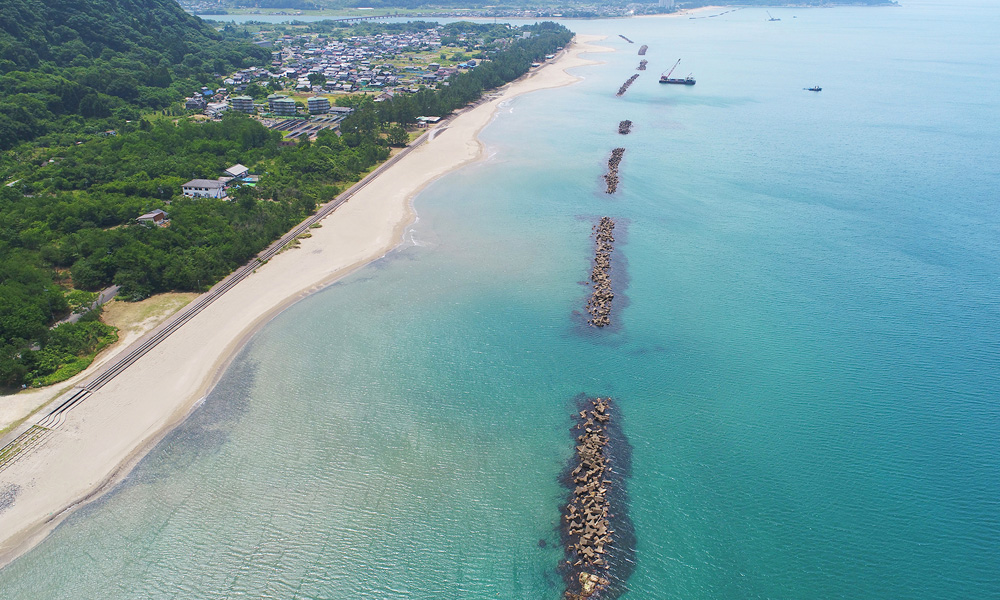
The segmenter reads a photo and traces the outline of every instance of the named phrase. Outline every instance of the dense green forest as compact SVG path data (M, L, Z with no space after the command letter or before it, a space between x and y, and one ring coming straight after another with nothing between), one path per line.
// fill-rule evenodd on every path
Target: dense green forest
M162 291L202 291L248 260L316 208L389 156L389 144L403 145L407 137L404 126L420 115L444 115L478 98L482 92L517 78L529 69L531 62L569 42L572 33L560 26L544 23L523 28L534 36L517 40L472 71L451 78L450 85L378 103L363 95L347 101L356 109L341 125L342 135L323 129L314 141L304 140L293 146L280 146L280 135L241 113L229 113L218 123L173 119L150 113L120 129L117 134L64 145L37 143L30 153L32 163L7 167L14 179L0 189L0 387L45 384L78 370L115 335L92 316L49 330L51 323L68 314L80 289L94 291L112 284L121 285L120 298L138 300ZM261 176L257 186L233 189L230 201L181 197L180 184L192 178L215 178L236 162L248 166ZM137 223L136 217L155 208L168 212L169 226L159 227Z
M185 11L173 0L0 0L0 150L7 150L22 142L48 136L42 143L66 143L65 133L91 132L119 127L123 121L138 119L144 110L163 108L202 85L235 68L262 63L269 58L269 52L248 43L246 36L221 33Z
M376 104L377 120L382 123L397 122L405 125L415 122L418 116L442 116L480 97L484 91L498 87L521 76L529 71L533 62L569 43L573 34L562 26L549 21L522 28L532 33L532 37L518 40L507 49L499 52L490 60L483 62L473 70L458 74L449 79L449 85L435 90L423 90L415 94L395 96L391 101ZM354 120L342 124L342 131L349 131L354 124ZM488 32L493 25L474 25ZM469 22L462 26L474 26Z
M0 359L0 385L34 380L46 374L43 351L25 350L32 345L44 345L49 338L48 323L68 312L63 286L93 291L117 283L121 299L138 300L166 290L204 290L246 261L339 191L337 182L352 181L389 156L387 145L376 130L344 140L331 131L324 131L315 142L279 149L279 135L240 113L230 113L220 122L197 123L159 119L132 132L51 151L52 158L15 186L0 188L0 330L6 343ZM265 173L258 187L234 191L234 201L179 197L180 184L193 177L216 177L234 163L257 165ZM169 213L169 227L159 227L136 223L136 216L158 207Z

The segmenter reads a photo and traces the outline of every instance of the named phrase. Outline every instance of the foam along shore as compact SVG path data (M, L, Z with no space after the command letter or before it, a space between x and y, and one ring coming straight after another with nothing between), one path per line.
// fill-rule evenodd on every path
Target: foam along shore
M591 44L604 36L577 36L556 58L493 93L484 102L443 123L421 144L380 174L325 219L297 249L276 255L88 398L63 414L60 423L29 451L0 468L0 567L42 540L72 510L99 496L129 471L140 458L173 427L180 423L215 384L223 370L256 329L293 303L363 265L381 257L400 244L407 227L414 220L411 199L434 179L482 157L483 148L477 134L492 120L500 102L521 94L570 84L580 79L566 70L598 62L581 57L581 53L611 51ZM48 406L29 419L21 430L50 412ZM10 434L0 445L10 442Z

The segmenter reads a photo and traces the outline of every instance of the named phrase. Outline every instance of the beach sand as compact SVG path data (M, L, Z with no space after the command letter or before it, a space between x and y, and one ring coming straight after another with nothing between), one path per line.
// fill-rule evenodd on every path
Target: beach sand
M98 354L92 364L82 372L64 381L45 387L25 390L0 398L0 438L54 400L92 376L133 344L137 340L154 329L199 295L195 293L163 293L139 302L129 303L114 299L105 305L101 321L119 328L119 340Z
M430 138L364 187L322 222L300 246L274 257L94 394L68 412L64 423L47 435L41 443L0 472L0 489L6 499L0 507L0 567L42 540L69 513L109 489L172 428L179 424L210 390L233 357L260 326L293 303L363 265L381 257L399 245L415 215L411 203L414 196L436 178L482 157L484 151L477 134L492 120L500 102L528 92L567 85L579 79L566 70L596 62L581 57L582 53L610 50L589 44L601 36L579 36L554 60L492 94L489 100L443 124ZM27 420L29 424L48 412L46 408Z

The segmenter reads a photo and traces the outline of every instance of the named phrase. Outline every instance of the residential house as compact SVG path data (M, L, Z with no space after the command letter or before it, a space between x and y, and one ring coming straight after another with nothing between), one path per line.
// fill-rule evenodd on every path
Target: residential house
M182 191L184 195L192 197L225 198L226 196L225 184L221 180L194 179L182 185Z
M160 209L157 209L142 215L137 218L138 223L151 224L157 226L165 226L168 222L167 213Z
M236 179L241 179L245 177L249 174L249 169L241 164L237 164L228 168L224 171L226 175Z

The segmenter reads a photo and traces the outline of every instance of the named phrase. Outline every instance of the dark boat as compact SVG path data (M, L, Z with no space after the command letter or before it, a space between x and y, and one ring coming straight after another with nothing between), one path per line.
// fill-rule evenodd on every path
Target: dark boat
M808 91L810 91L817 92L822 91L822 88L819 86L818 85L808 88L804 88Z
M695 85L696 81L691 74L684 78L671 78L670 76L679 64L681 59L678 60L671 69L660 77L659 82L662 84L670 84Z

